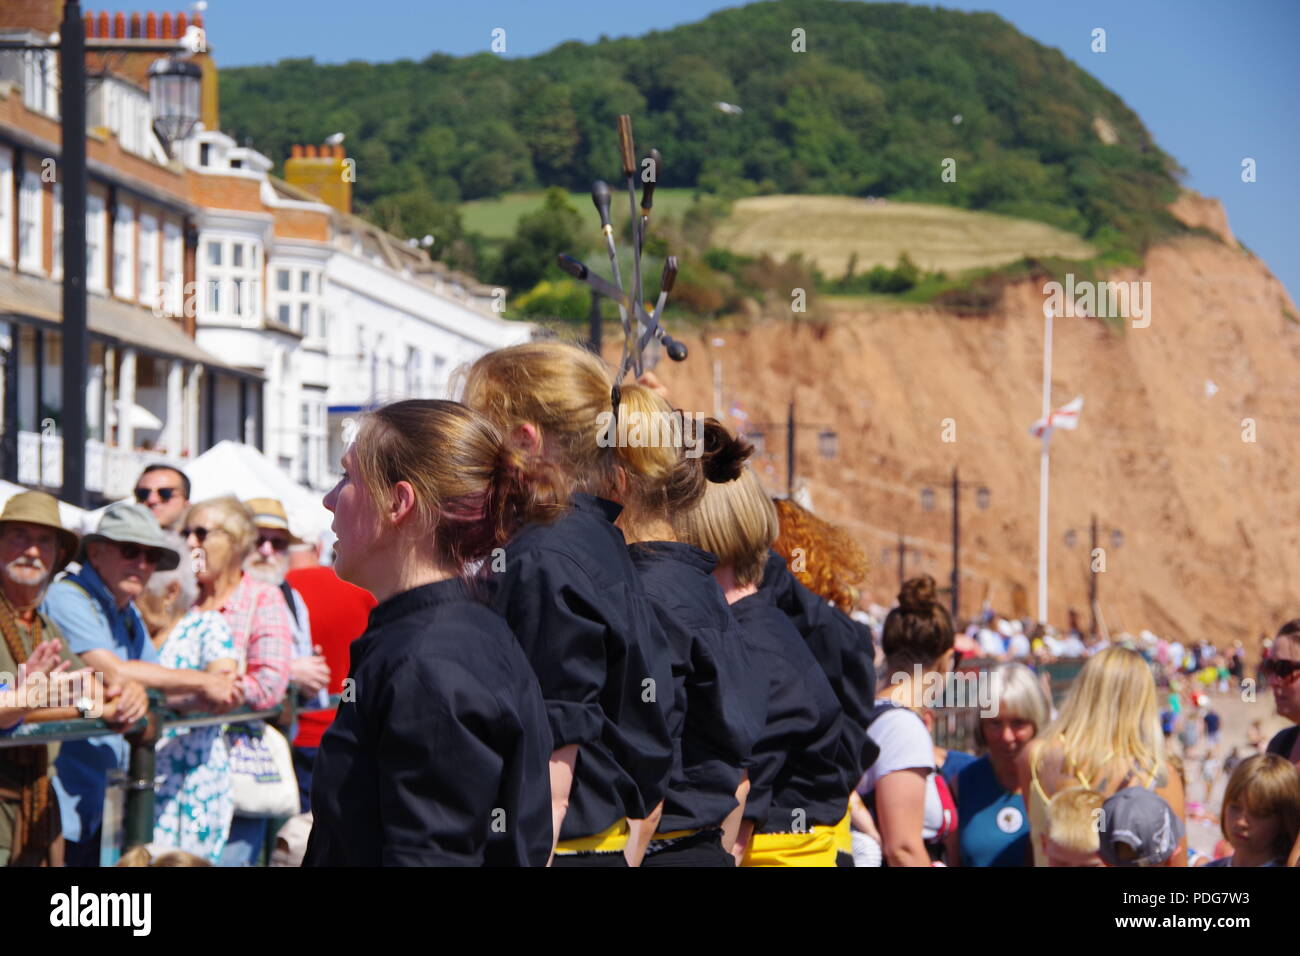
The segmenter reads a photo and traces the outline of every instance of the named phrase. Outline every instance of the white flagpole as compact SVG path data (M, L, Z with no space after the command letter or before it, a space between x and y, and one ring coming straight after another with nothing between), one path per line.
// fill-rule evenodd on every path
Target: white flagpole
M1038 622L1046 626L1048 610L1048 570L1047 557L1048 535L1048 503L1050 467L1049 462L1049 452L1052 429L1049 424L1043 431L1040 464L1039 538L1038 573ZM1042 402L1043 406L1043 421L1050 424L1051 406L1051 384L1052 340L1054 309L1050 308L1046 310L1044 350Z

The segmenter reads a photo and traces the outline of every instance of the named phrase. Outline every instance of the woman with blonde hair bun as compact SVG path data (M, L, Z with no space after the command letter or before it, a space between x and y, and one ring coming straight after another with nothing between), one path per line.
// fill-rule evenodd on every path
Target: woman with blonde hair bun
M675 705L669 717L675 755L662 817L642 866L734 867L733 852L749 787L748 770L753 746L765 723L766 709L747 688L765 679L746 656L744 636L713 573L718 557L676 537L670 518L696 508L710 484L736 480L753 448L711 419L702 422L674 411L665 399L639 384L622 389L619 417L645 434L672 439L620 446L626 477L620 526L629 542L630 554L667 636L673 665Z
M668 720L674 704L673 677L667 641L616 522L622 510L620 486L631 468L620 459L612 377L600 359L584 349L555 342L531 342L488 353L474 362L464 377L464 403L489 418L521 452L524 472L540 500L563 510L558 517L535 513L509 541L488 579L494 606L514 632L540 682L554 744L550 767L556 866L639 866L658 824L674 755Z
M732 851L742 866L837 866L836 826L845 814L854 774L845 769L856 762L846 753L843 712L821 668L790 619L759 586L770 549L779 531L775 508L751 468L745 467L734 481L710 483L698 508L674 515L673 524L678 539L716 555L719 563L713 572L743 632L748 653L763 677L749 688L766 713L750 766L750 787L739 836Z
M1039 835L1046 832L1048 804L1054 794L1068 787L1082 786L1108 797L1129 785L1150 788L1165 800L1181 820L1185 814L1185 797L1182 779L1165 752L1155 682L1149 665L1137 652L1121 647L1109 647L1088 660L1075 680L1056 720L1022 751L1019 776L1030 819L1035 866L1046 866ZM1169 865L1186 866L1186 840L1184 836Z

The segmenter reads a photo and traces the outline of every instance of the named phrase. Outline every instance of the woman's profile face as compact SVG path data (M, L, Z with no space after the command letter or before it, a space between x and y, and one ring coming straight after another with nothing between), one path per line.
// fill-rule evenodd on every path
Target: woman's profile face
M1294 672L1285 677L1274 676L1270 678L1269 684L1273 692L1278 714L1293 722L1300 723L1300 672ZM1291 636L1276 639L1273 649L1273 657L1280 661L1291 661L1300 662L1300 641Z
M1004 709L998 715L981 719L981 727L985 743L991 755L997 758L1015 759L1035 736L1035 728L1032 722Z
M355 445L350 445L341 462L343 474L336 486L324 497L324 506L335 515L330 529L338 536L334 546L334 569L339 578L364 588L367 581L377 573L385 573L383 568L375 568L370 558L381 532L378 511L364 488L356 478Z

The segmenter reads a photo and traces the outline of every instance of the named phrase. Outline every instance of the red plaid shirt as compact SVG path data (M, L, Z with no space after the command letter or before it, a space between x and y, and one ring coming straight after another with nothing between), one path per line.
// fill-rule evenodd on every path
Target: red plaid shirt
M220 611L233 633L237 656L246 661L246 669L241 681L247 705L255 709L268 709L277 706L285 695L290 678L290 664L292 657L292 631L288 608L282 594L273 586L256 580L245 573Z

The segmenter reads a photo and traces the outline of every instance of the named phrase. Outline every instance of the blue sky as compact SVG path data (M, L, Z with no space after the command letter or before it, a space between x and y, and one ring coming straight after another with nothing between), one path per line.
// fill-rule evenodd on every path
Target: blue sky
M1117 93L1140 115L1161 147L1187 169L1186 186L1223 201L1235 234L1267 263L1300 301L1300 263L1295 236L1300 206L1300 0L946 0L933 5L963 10L992 10L1036 40L1059 49ZM715 10L740 5L699 0L479 0L451 3L439 0L210 0L205 15L215 58L223 66L269 63L285 57L313 56L319 61L419 59L436 50L458 55L487 50L495 27L506 29L507 56L528 56L569 40L639 34L697 20ZM149 9L148 1L91 0L82 7L113 12ZM1091 52L1091 32L1097 26L1106 30L1107 52ZM1241 182L1242 158L1257 160L1257 182ZM162 3L154 9L185 9L187 5Z

